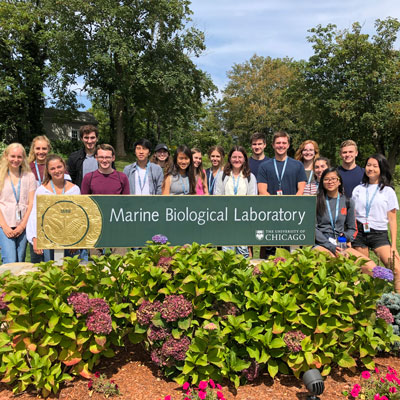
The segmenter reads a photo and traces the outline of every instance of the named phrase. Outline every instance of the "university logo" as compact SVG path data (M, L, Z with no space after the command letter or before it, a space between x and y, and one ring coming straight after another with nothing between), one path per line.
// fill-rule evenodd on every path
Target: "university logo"
M255 234L256 238L256 239L260 241L264 239L264 231L262 230L256 230Z

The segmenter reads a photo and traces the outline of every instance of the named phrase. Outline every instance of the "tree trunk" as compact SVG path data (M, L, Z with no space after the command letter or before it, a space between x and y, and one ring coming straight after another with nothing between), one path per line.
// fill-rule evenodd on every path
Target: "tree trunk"
M115 139L116 145L115 149L117 157L126 157L125 146L124 122L124 101L121 96L116 96L115 108L116 120L116 135Z
M397 137L389 147L389 149L387 157L391 173L393 174L395 170L396 164L399 157L399 150L400 138Z

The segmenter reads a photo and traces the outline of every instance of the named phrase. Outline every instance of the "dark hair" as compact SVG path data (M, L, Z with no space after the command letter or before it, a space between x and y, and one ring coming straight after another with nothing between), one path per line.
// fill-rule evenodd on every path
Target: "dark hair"
M225 175L223 176L228 176L230 175L232 170L231 157L233 153L233 152L238 151L242 153L245 159L245 161L242 167L241 171L244 177L247 178L249 177L251 172L250 170L247 153L246 153L245 149L241 146L234 146L230 151L228 155L228 159L226 164L225 165L223 174Z
M264 133L258 132L254 132L256 133L253 133L250 139L250 143L257 140L262 140L265 144L266 142L266 135Z
M272 143L274 144L277 138L284 137L286 137L288 140L289 145L291 143L291 139L289 134L285 131L281 130L280 131L276 131L273 135L273 138Z
M387 160L382 154L376 153L367 158L364 168L367 164L369 159L375 159L378 163L380 171L379 181L380 189L381 191L386 186L392 187L391 183L392 177L389 164ZM369 185L369 179L364 170L364 174L362 179L362 183L367 185L368 183Z
M340 184L338 188L338 193L339 191L340 195L344 195L343 186L343 182L338 169L335 167L329 167L328 169L324 170L321 176L320 183L318 187L317 196L317 200L316 209L317 215L322 215L325 213L326 209L326 189L324 188L323 181L326 175L329 173L335 172L337 175L340 182Z
M203 165L202 161L198 167L195 167L193 164L195 175L196 176L200 176L202 180L205 178L205 174L203 166ZM198 153L202 154L201 150L197 148L192 148L191 150L192 156L196 153Z
M43 185L47 184L52 178L48 172L48 166L51 161L57 160L61 162L64 166L64 168L66 168L66 164L64 159L60 156L55 154L51 154L46 157L44 173Z
M211 157L212 152L217 151L221 156L222 160L223 160L225 156L225 152L222 146L218 145L217 145L210 147L210 149L208 151L208 156Z
M325 161L329 169L331 166L331 164L329 159L325 157L319 157L315 159L313 163L313 169L315 166L316 162L321 161Z
M185 145L180 145L176 150L173 159L173 163L170 168L166 174L166 177L170 175L175 176L179 174L179 167L177 164L177 160L178 154L182 153L190 159L190 163L186 171L186 175L188 176L189 180L189 187L190 189L189 194L195 194L196 181L195 178L194 169L191 150Z
M85 134L89 134L93 132L95 133L97 139L98 137L98 129L96 126L92 125L83 125L85 126L81 126L79 130L80 138L81 140Z
M95 154L93 155L97 156L99 150L107 151L111 151L113 156L115 155L115 151L113 147L114 146L112 146L108 144L101 144L96 146Z
M135 142L133 147L134 149L135 150L138 145L143 146L141 147L147 148L151 153L151 143L148 139L144 138L142 138Z

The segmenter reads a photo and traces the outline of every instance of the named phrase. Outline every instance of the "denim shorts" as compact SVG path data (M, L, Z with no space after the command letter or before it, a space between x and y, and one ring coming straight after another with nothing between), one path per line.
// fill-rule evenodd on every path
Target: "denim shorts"
M376 230L371 228L369 233L365 233L363 228L363 224L357 221L357 225L358 233L355 239L352 243L352 247L369 248L373 250L380 247L388 245L390 246L390 242L388 236L388 230Z

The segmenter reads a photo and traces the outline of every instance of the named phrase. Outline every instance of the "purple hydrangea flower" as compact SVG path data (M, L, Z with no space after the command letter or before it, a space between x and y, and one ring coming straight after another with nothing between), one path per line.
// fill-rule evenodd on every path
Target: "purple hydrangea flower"
M161 327L157 327L151 323L150 328L148 333L148 337L151 342L155 342L156 341L165 339L171 336L169 330Z
M162 304L158 301L154 301L156 302L152 303L149 301L145 300L140 306L137 312L137 319L140 325L145 325L145 326L149 325L152 319L156 313L160 311L161 305Z
M7 303L3 300L6 294L5 292L1 292L0 295L0 310L8 310L8 308Z
M166 244L168 240L169 239L165 236L161 234L157 234L152 237L152 241L155 243L162 244Z
M231 302L219 302L217 308L218 312L221 317L221 318L226 319L228 315L232 315L235 316L239 314L239 310L235 304Z
M286 262L286 259L282 257L275 257L273 261L276 266L279 262Z
M252 359L251 364L247 369L242 370L242 375L250 382L255 380L259 375L260 370L260 366L254 359L253 361Z
M190 338L186 336L177 340L171 337L164 343L161 350L161 354L165 357L171 357L178 361L183 361L186 357L186 353L190 345Z
M112 322L111 317L109 314L101 312L97 312L90 314L86 321L86 325L89 330L97 334L109 334L112 330Z
M253 276L260 275L261 273L261 271L258 266L255 266L253 269L252 274Z
M382 305L378 305L377 307L376 316L378 318L380 318L384 320L389 324L393 324L394 320L394 318L391 312L388 307Z
M100 298L93 298L89 300L89 304L91 309L93 313L99 312L106 313L106 314L110 313L110 309L109 306L105 300Z
M74 292L69 296L67 300L68 304L73 306L75 312L81 314L87 314L90 310L90 302L89 297L87 293L82 293Z
M185 318L189 316L192 312L193 307L191 302L185 299L183 295L170 295L165 297L165 299L162 304L160 310L162 318L169 322L175 321L181 318Z
M164 356L162 354L161 348L156 348L151 351L151 358L154 363L159 366L163 366L167 364L166 363Z
M161 268L165 271L169 271L168 270L170 266L172 261L172 257L160 257L159 262L158 260L157 266Z
M289 350L293 353L296 353L302 351L301 342L306 336L300 331L288 331L284 336L284 341Z
M392 270L389 269L381 266L377 266L372 269L373 274L373 277L383 279L389 281L393 281L393 277L394 278Z

